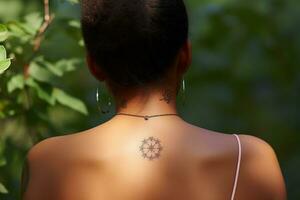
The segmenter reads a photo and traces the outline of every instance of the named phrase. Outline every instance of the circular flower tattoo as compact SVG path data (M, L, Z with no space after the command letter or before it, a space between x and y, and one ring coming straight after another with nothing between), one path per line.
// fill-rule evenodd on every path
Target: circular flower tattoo
M142 140L142 143L139 149L141 151L143 158L147 158L148 160L152 160L160 157L160 153L163 148L159 139L153 137L149 137L146 139Z

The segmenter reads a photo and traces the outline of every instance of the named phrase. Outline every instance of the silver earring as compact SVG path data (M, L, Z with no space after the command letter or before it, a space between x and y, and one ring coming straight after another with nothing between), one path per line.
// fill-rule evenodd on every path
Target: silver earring
M181 86L182 90L182 104L185 105L186 103L186 83L184 78L183 77L182 84L182 88Z
M186 102L186 82L184 78L183 78L181 83L180 86L179 91L177 97L177 102L181 102L180 103L181 106L185 106Z
M103 114L107 114L111 112L111 110L112 104L111 99L108 94L102 93L101 94L101 100L100 97L100 91L98 86L96 92L96 96L97 106L98 108L102 115Z

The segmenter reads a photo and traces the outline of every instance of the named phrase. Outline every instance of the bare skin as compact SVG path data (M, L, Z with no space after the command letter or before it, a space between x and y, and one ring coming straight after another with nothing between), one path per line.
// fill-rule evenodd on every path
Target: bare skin
M178 116L168 116L146 119L134 117L117 115L105 123L88 130L70 135L50 138L39 143L32 148L28 155L28 167L23 176L24 200L139 200L229 200L232 192L238 153L238 146L235 136L204 129L188 123ZM242 146L242 160L237 190L235 199L248 200L285 200L286 196L284 180L274 151L270 145L261 139L252 136L240 134ZM135 92L126 98L119 98L121 102L117 108L118 112L146 115L169 113L177 113L175 100L176 94L168 88L152 86L149 90L144 88ZM177 66L187 65L188 52L186 48L177 61ZM173 77L168 79L169 83L176 79L176 72Z

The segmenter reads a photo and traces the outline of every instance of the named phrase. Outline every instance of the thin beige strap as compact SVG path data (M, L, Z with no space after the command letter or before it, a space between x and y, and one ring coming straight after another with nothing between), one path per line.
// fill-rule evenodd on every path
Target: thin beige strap
M238 181L240 167L241 159L241 155L242 151L240 139L239 139L238 135L234 134L232 134L236 137L238 144L238 160L237 164L235 177L233 189L231 197L231 200L234 200L236 190Z

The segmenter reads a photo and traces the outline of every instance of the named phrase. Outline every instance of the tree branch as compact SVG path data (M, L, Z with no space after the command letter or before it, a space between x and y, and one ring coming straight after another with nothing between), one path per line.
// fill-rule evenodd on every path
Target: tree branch
M40 49L41 43L44 37L44 34L54 18L54 17L53 13L51 16L50 13L49 0L43 0L44 8L44 17L43 22L40 27L34 39L33 44L33 54L30 58L28 62L24 65L24 69L23 71L25 79L27 78L29 74L28 75L29 66L31 61L35 56L37 51Z
M54 17L54 15L50 15L49 0L43 0L44 2L44 20L38 31L38 32L34 40L34 47L33 49L35 52L38 51L41 45L42 40L45 32L49 26L52 21Z

